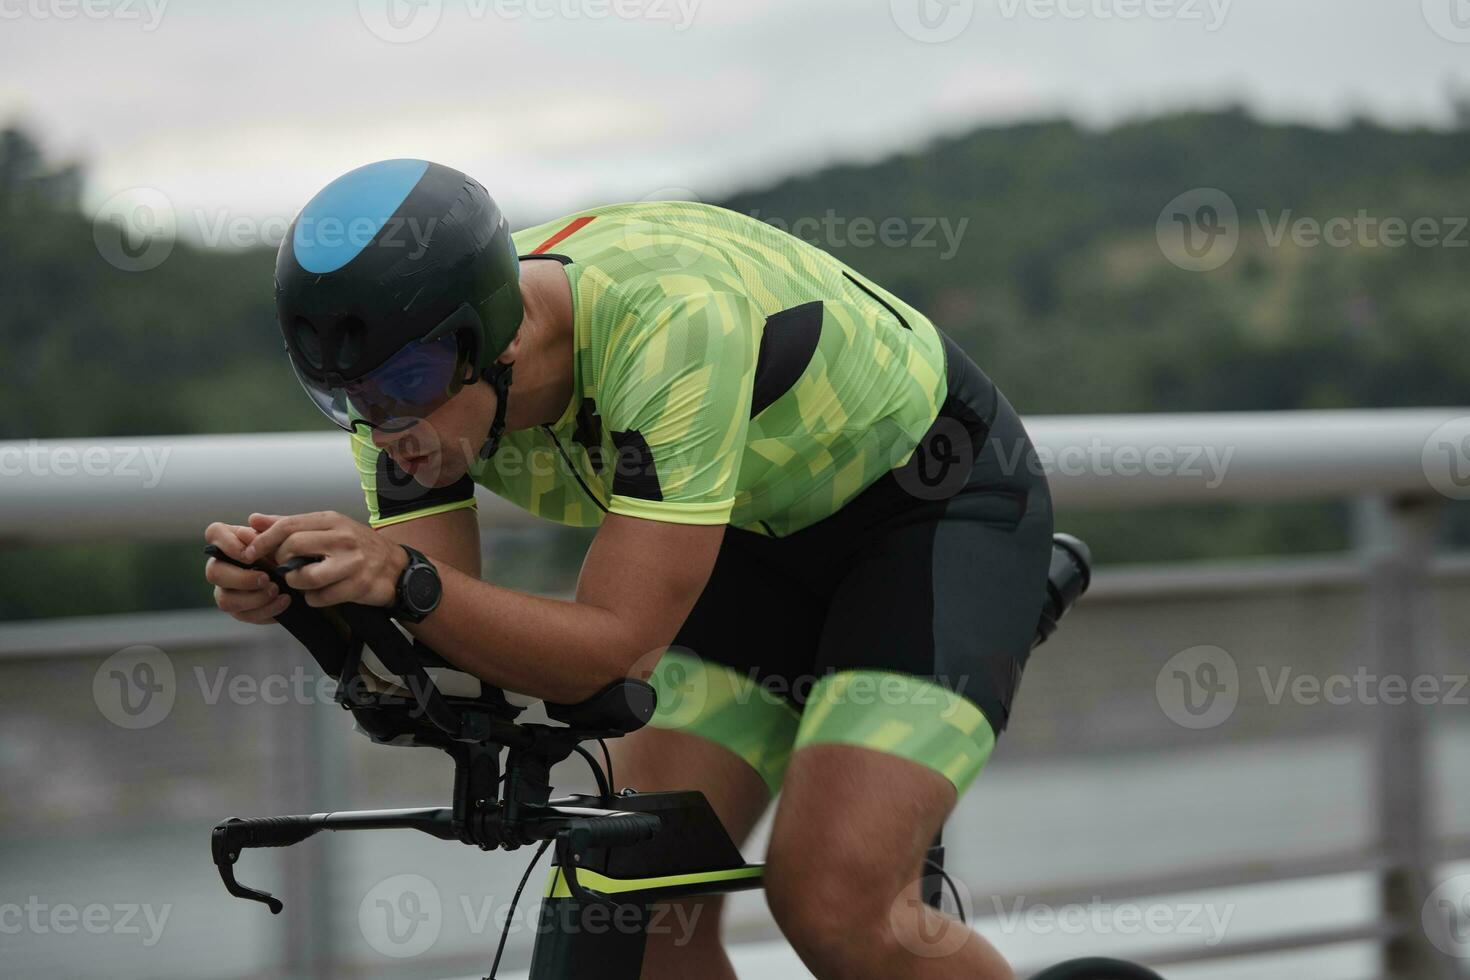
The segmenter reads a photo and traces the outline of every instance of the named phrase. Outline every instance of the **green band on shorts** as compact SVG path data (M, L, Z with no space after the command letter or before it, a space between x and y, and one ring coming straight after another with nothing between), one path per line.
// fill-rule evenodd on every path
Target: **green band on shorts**
M981 770L995 747L996 735L982 712L970 701L933 682L910 675L885 671L847 671L825 677L815 685L806 703L795 741L796 748L814 744L844 744L861 746L905 758L932 769L949 779L961 795Z
M650 724L654 728L681 731L702 737L730 750L755 768L775 796L788 765L798 726L798 713L785 699L766 690L754 680L726 666L709 662L680 649L671 649L665 652L649 680L658 694L658 705Z

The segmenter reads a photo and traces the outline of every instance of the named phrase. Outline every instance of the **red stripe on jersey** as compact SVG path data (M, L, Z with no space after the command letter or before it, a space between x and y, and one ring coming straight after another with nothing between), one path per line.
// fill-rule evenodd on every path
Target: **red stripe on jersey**
M530 254L539 254L545 252L565 239L592 221L596 215L580 217L572 221L534 249Z

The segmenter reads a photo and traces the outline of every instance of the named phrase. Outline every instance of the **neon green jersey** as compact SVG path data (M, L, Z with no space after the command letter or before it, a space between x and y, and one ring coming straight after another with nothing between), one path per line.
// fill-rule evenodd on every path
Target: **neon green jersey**
M814 246L748 216L703 204L658 202L599 207L518 232L514 238L521 255L561 261L570 280L574 311L573 398L554 424L508 433L493 460L477 462L457 488L404 493L404 479L363 433L353 438L374 527L472 505L475 483L538 515L565 524L591 526L607 512L674 523L733 525L767 534L786 535L832 514L888 470L906 461L946 397L942 339L926 316Z

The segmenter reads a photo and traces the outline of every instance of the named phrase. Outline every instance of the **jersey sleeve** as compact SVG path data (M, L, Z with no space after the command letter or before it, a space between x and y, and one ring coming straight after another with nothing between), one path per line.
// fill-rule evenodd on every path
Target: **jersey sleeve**
M352 448L372 527L378 528L463 508L475 508L474 483L468 475L447 487L437 488L425 487L396 465L388 453L376 447L368 434L359 428L355 428L351 437Z
M625 341L612 343L603 381L603 416L614 448L609 512L675 524L727 524L734 505L739 464L748 428L760 316L748 298L732 292L703 291L662 300L639 315L646 329L624 332Z

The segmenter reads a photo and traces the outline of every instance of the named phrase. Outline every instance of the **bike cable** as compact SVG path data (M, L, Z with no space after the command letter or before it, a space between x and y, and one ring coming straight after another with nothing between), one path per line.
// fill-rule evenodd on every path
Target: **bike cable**
M616 792L616 784L613 771L613 766L608 747L605 739L599 737L598 742L601 747L605 765L609 800Z
M490 973L486 980L495 980L508 936L511 921L519 900L533 869L553 841L549 839L542 842L526 869L515 891L507 913Z
M951 877L939 863L931 859L926 859L925 864L939 874L947 885L954 899L957 914L961 924L967 924L967 916L954 881Z
M591 754L581 746L574 746L574 751L586 761L593 774L597 784L600 796L605 802L611 799L612 792L611 785Z

